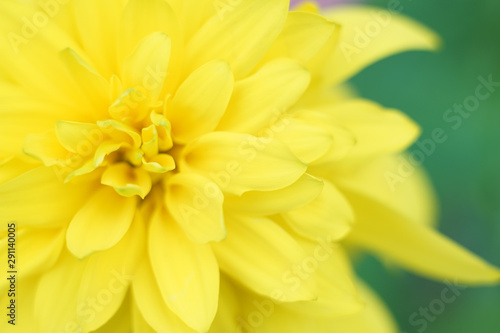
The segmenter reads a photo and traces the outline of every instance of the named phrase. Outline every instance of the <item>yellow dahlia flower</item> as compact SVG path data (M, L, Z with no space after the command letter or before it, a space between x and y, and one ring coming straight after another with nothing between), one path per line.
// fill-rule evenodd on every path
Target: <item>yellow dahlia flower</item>
M8 279L0 280L0 304L8 312L0 324L2 332L56 333L89 332L397 332L390 316L375 295L355 277L344 245L367 249L425 276L472 284L499 282L500 272L431 229L434 200L422 173L407 178L392 191L384 175L400 163L398 157L417 137L420 129L402 113L351 96L341 83L379 58L408 49L433 49L438 41L430 31L391 12L355 6L320 14L312 3L290 12L287 0L60 0L26 1L1 1L0 124L0 247L2 258L9 258Z

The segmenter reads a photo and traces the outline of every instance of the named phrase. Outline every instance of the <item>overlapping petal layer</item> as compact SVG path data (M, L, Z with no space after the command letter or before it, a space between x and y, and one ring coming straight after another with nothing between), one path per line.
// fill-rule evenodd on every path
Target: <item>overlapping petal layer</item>
M53 5L7 0L0 4L1 60L0 69L0 220L17 223L20 263L20 326L27 333L63 332L254 332L396 332L395 326L380 300L357 279L343 248L346 242L393 260L405 267L434 278L456 277L469 284L499 283L500 271L431 229L434 213L431 190L419 170L393 193L384 175L419 135L419 128L403 113L351 96L341 83L374 61L400 51L436 48L437 38L425 28L394 13L374 19L373 9L350 7L321 14L310 4L289 12L286 0L174 0L52 1ZM381 32L360 46L356 33L376 19ZM0 247L5 249L9 235L0 230ZM3 303L7 284L0 284Z

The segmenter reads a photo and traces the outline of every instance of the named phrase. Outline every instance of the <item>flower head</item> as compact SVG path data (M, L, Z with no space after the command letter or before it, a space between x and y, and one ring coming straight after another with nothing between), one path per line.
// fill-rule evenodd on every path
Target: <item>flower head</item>
M387 110L372 102L354 98L341 83L367 65L390 54L411 49L433 49L437 38L425 28L389 12L376 13L364 8L348 8L319 15L311 4L290 12L288 0L199 1L173 0L75 0L70 2L55 0L38 4L3 1L0 28L4 39L0 69L0 104L0 219L17 223L20 258L19 303L23 308L22 332L227 332L326 331L328 327L347 332L389 331L394 326L376 297L356 280L343 246L348 243L384 255L408 268L433 277L455 278L468 283L498 282L500 272L425 226L432 218L432 199L425 178L419 171L392 192L383 175L398 162L398 157L418 137L419 127L397 110ZM384 33L370 36L369 47L357 44L358 27L376 24Z

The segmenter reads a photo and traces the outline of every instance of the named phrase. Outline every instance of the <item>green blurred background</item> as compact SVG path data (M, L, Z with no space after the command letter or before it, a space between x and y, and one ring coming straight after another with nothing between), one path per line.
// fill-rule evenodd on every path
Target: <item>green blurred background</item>
M423 127L422 138L429 138L433 129L444 128L449 140L438 145L434 154L427 158L424 163L437 192L441 209L439 230L443 233L495 265L500 265L500 88L488 99L480 104L479 108L454 131L443 119L444 112L456 103L462 103L467 96L473 95L478 84L477 76L487 77L491 74L496 82L500 82L500 1L496 0L400 0L403 7L402 14L413 18L437 32L443 38L443 48L439 53L409 52L388 58L366 69L351 81L362 96L377 101L385 106L401 109ZM423 330L419 331L423 326L412 326L409 321L411 314L419 311L419 307L428 307L430 302L440 297L444 284L421 278L410 273L388 269L376 258L366 257L359 264L358 271L380 294L395 315L402 332L452 333L500 333L500 287L468 288ZM386 8L390 0L366 0L368 4Z

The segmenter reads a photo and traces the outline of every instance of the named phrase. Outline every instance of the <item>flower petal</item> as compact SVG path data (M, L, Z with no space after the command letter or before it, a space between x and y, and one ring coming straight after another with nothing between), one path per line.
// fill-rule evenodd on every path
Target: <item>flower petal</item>
M67 167L71 164L78 165L82 162L82 160L78 163L71 159L74 155L69 152L61 144L57 137L55 130L52 129L42 133L29 134L25 137L23 151L26 155L34 158L42 162L46 166L57 166L61 168Z
M167 0L130 0L127 4L122 16L118 47L120 61L128 56L142 39L155 32L160 32L168 36L171 41L172 47L175 51L170 54L170 65L168 69L168 79L162 89L170 93L177 87L182 68L184 49L183 35L185 26L181 32L179 28L179 19ZM151 83L163 81L167 72L162 66L157 66L148 68L148 79ZM195 15L193 10L190 15ZM195 5L199 5L199 0ZM201 10L201 7L195 10Z
M143 39L129 56L125 59L123 67L123 85L125 89L133 88L144 94L144 96L149 96L152 103L156 102L161 93L169 65L171 50L171 41L170 37L163 33L159 32L155 32Z
M331 168L324 167L322 171L324 175L342 189L357 193L403 216L408 220L414 223L419 223L431 226L436 225L436 199L430 181L422 169L414 168L408 160L408 155L398 155L384 156L358 167L348 167L337 169L333 173Z
M79 0L74 2L74 15L79 33L79 37L88 55L93 61L99 73L105 77L111 77L112 73L118 73L118 64L116 60L116 43L119 31L119 25L125 0L112 0L104 2L97 0Z
M167 117L171 123L174 140L178 142L185 143L190 141L199 136L214 130L224 113L227 106L233 90L234 79L230 68L228 64L219 60L214 60L202 66L192 73L181 85L178 89L167 112Z
M323 327L339 332L351 332L355 333L374 332L395 333L399 332L396 322L390 311L383 302L378 295L362 282L358 282L357 287L359 291L361 299L365 302L366 306L358 313L346 316L337 317L333 320L324 321Z
M226 237L222 207L224 198L222 193L217 185L205 177L195 174L191 174L179 173L170 178L168 182L165 201L170 213L186 234L192 241L203 244L212 241L220 241Z
M284 129L272 131L272 127L270 128L271 134L278 140L283 141L299 159L307 163L313 162L324 156L330 149L335 139L328 129L313 123L297 118L285 118L281 120L285 125Z
M160 154L148 159L143 159L143 169L149 172L158 173L165 173L174 169L175 169L175 161L171 155L165 154Z
M180 162L182 167L199 173L206 177L211 179L225 192L240 195L247 191L254 190L268 191L280 189L292 184L305 172L306 166L293 155L285 145L276 140L268 138L258 138L248 135L223 132L211 132L192 142L185 148L184 157Z
M19 258L23 258L22 263L22 277L27 278L33 275L41 273L50 268L57 260L65 243L64 240L64 230L60 228L41 229L37 228L22 228L17 230L17 246L16 250ZM0 255L4 258L8 258L7 232L4 237L0 237ZM8 280L2 279L0 282L0 291L4 290L7 285Z
M77 298L79 305L87 305L87 308L81 306L77 313L77 318L82 328L82 332L89 332L97 329L107 322L117 312L124 300L139 263L145 257L145 232L144 221L140 218L140 214L136 214L136 217L125 236L114 246L106 251L99 252L89 257L80 278L81 280ZM91 309L89 300L93 299L97 301L96 311L88 312Z
M349 203L343 195L332 183L325 181L323 189L320 195L308 205L282 214L282 215L293 230L302 236L313 240L326 235L330 236L335 240L339 240L346 236L351 229L352 224L354 221L354 213Z
M267 216L285 212L307 205L317 197L322 192L323 186L323 181L308 174L305 174L291 185L279 190L271 191L250 191L245 193L240 196L234 195L226 195L224 206L225 211L230 211L244 215L259 216Z
M144 318L139 309L137 305L133 304L132 309L132 319L131 317L132 323L132 332L154 333L156 333L160 330L154 330ZM156 306L155 308L151 308L155 311L159 310ZM162 316L163 319L166 316Z
M155 32L161 32L167 35L171 38L175 37L178 33L177 21L174 13L167 1L161 0L129 0L124 10L121 21L119 39L119 48L122 59L129 55L140 41L147 36Z
M41 22L37 20L37 24L43 24L43 30L32 23L34 18L44 20L41 16L45 11L35 2L5 1L0 4L0 12L2 12L2 19L0 23L0 34L5 37L0 45L0 51L3 56L0 66L0 72L4 73L1 78L12 76L13 80L21 84L29 96L46 100L58 101L62 104L77 108L81 111L88 111L89 104L71 78L67 75L63 64L57 56L60 51L68 47L74 50L79 54L83 52L77 41L78 37L70 35L67 31L57 24L48 24L50 20L57 19L46 17L47 21Z
M189 41L195 33L199 30L200 26L208 20L213 14L214 9L216 9L216 3L212 0L199 0L195 1L175 0L166 0L174 10L176 14L176 16L183 31L185 41Z
M316 287L311 279L303 281L297 278L292 272L294 265L301 263L305 257L305 253L296 241L287 233L270 219L263 218L235 217L227 217L227 224L228 236L223 242L211 244L222 270L238 282L260 294L270 297L280 302L290 302L302 300L310 300L316 298Z
M400 265L424 275L438 279L452 279L462 283L473 284L496 283L500 282L500 269L493 267L477 256L425 225L408 220L402 215L377 202L358 194L348 192L347 196L354 207L364 207L357 210L357 222L347 240L352 243L395 261Z
M287 16L289 1L285 0L268 1L264 0L256 0L252 1L241 1L234 5L223 4L223 8L219 9L216 5L217 13L201 27L187 45L186 63L190 65L189 72L212 59L221 59L227 61L233 70L236 78L241 78L248 74L264 55L278 35L282 28ZM218 1L215 5L222 3Z
M87 118L73 108L67 108L31 97L29 98L8 98L0 100L0 107L2 111L0 114L0 142L3 142L0 146L0 156L7 155L21 155L25 138L28 134L41 132L50 130L54 128L54 123L61 118L66 119L70 118L76 121Z
M59 141L64 148L71 152L81 154L79 155L87 156L94 152L103 141L105 137L103 132L95 123L84 123L64 121L57 121L55 127L56 131L56 135Z
M84 202L93 187L89 186L70 184L63 184L56 174L55 169L45 167L41 167L27 172L18 177L0 185L0 219L4 221L16 221L22 226L45 225L52 225L62 223L68 223Z
M274 58L282 57L286 57L300 60L301 63L305 65L321 50L333 34L338 34L339 26L329 21L318 14L301 11L296 12L290 12L288 16L282 31L266 55L263 61L264 62Z
M188 240L182 231L177 225L164 211L158 210L154 215L151 222L149 233L149 254L158 285L164 300L171 310L176 314L189 326L198 332L207 332L214 318L217 309L219 286L219 271L217 261L209 245L198 245Z
M325 235L322 235L313 242L305 241L300 242L302 246L306 251L308 256L302 263L303 273L307 273L306 278L313 278L317 281L320 292L317 300L301 302L284 303L283 307L301 315L311 316L332 317L339 317L347 315L351 315L360 311L366 306L358 293L357 287L353 280L355 276L351 266L350 259L342 248L337 242L332 242L333 238Z
M79 258L83 258L92 253L110 248L119 242L128 230L132 222L136 209L136 198L127 198L119 195L112 189L108 187L102 187L97 190L71 220L66 236L68 249Z
M437 48L439 44L439 39L432 31L410 19L389 11L366 6L345 6L341 9L334 8L324 13L327 18L341 25L341 32L340 41L331 61L335 69L327 72L327 79L331 84L345 81L361 70L373 63L396 53L411 50L432 50Z
M350 161L364 159L378 155L401 152L406 149L417 139L420 134L420 127L400 111L389 109L385 109L375 103L364 100L354 100L334 106L327 111L331 118L339 122L353 134L356 140L356 145L349 151L348 158Z
M309 85L310 79L310 75L308 71L294 60L286 59L278 59L267 64L254 74L247 78L236 83L231 100L223 117L217 129L222 131L226 130L236 132L255 134L259 131L273 124L291 106L299 99Z
M120 195L126 197L132 197L136 195L144 199L150 191L152 187L152 183L151 178L147 171L142 168L135 168L124 162L116 163L107 167L106 171L102 175L101 182L103 185L107 185L111 187Z
M130 328L132 327L131 304L130 297L126 297L118 310L113 316L112 318L108 320L105 324L101 326L96 330L92 331L92 333L107 333L111 332L116 333L130 333ZM148 331L139 331L145 333Z
M12 319L0 321L0 332L39 332L38 329L37 321L32 319L35 319L34 310L34 302L36 291L37 291L39 278L37 276L26 279L19 276L17 281L16 279L16 289L23 291L16 293L15 301L16 310L17 314L21 314L21 312L24 319L20 321L18 316L14 326L7 321ZM6 305L10 303L11 298L7 289L0 289L1 292L0 297L0 302Z
M136 327L146 325L151 327L151 333L158 332L171 332L194 333L195 331L187 326L177 315L172 312L165 302L158 287L149 259L149 257L141 263L133 282L133 293L134 299L137 305L137 313L140 317ZM142 329L136 331L143 333Z
M301 333L306 331L323 332L338 332L361 333L373 332L394 333L398 332L396 324L389 311L379 298L367 287L359 283L357 287L360 291L360 297L367 305L358 312L353 314L340 316L331 316L305 315L300 311L301 315L297 315L296 312L290 310L285 307L276 307L273 315L266 319L261 327L259 327L259 333L272 333L281 330L292 333ZM300 310L307 311L310 302L301 304Z
M35 318L38 323L39 328L49 332L63 332L68 327L72 327L76 332L81 327L77 319L77 308L83 306L78 303L78 292L80 287L81 277L84 271L86 264L86 260L81 261L75 258L72 254L65 250L54 267L50 270L42 275L36 291L34 307L35 311ZM94 315L95 311L86 302L83 309L89 311ZM54 290L59 290L58 295L54 295Z
M97 118L106 112L106 106L110 103L109 96L110 84L83 60L76 52L68 48L60 52L60 57L66 68L78 87L80 88L88 100L93 102L93 108L90 109Z
M17 177L39 166L37 162L25 157L18 157L20 158L14 157L16 158L8 158L0 163L0 187L4 183Z

